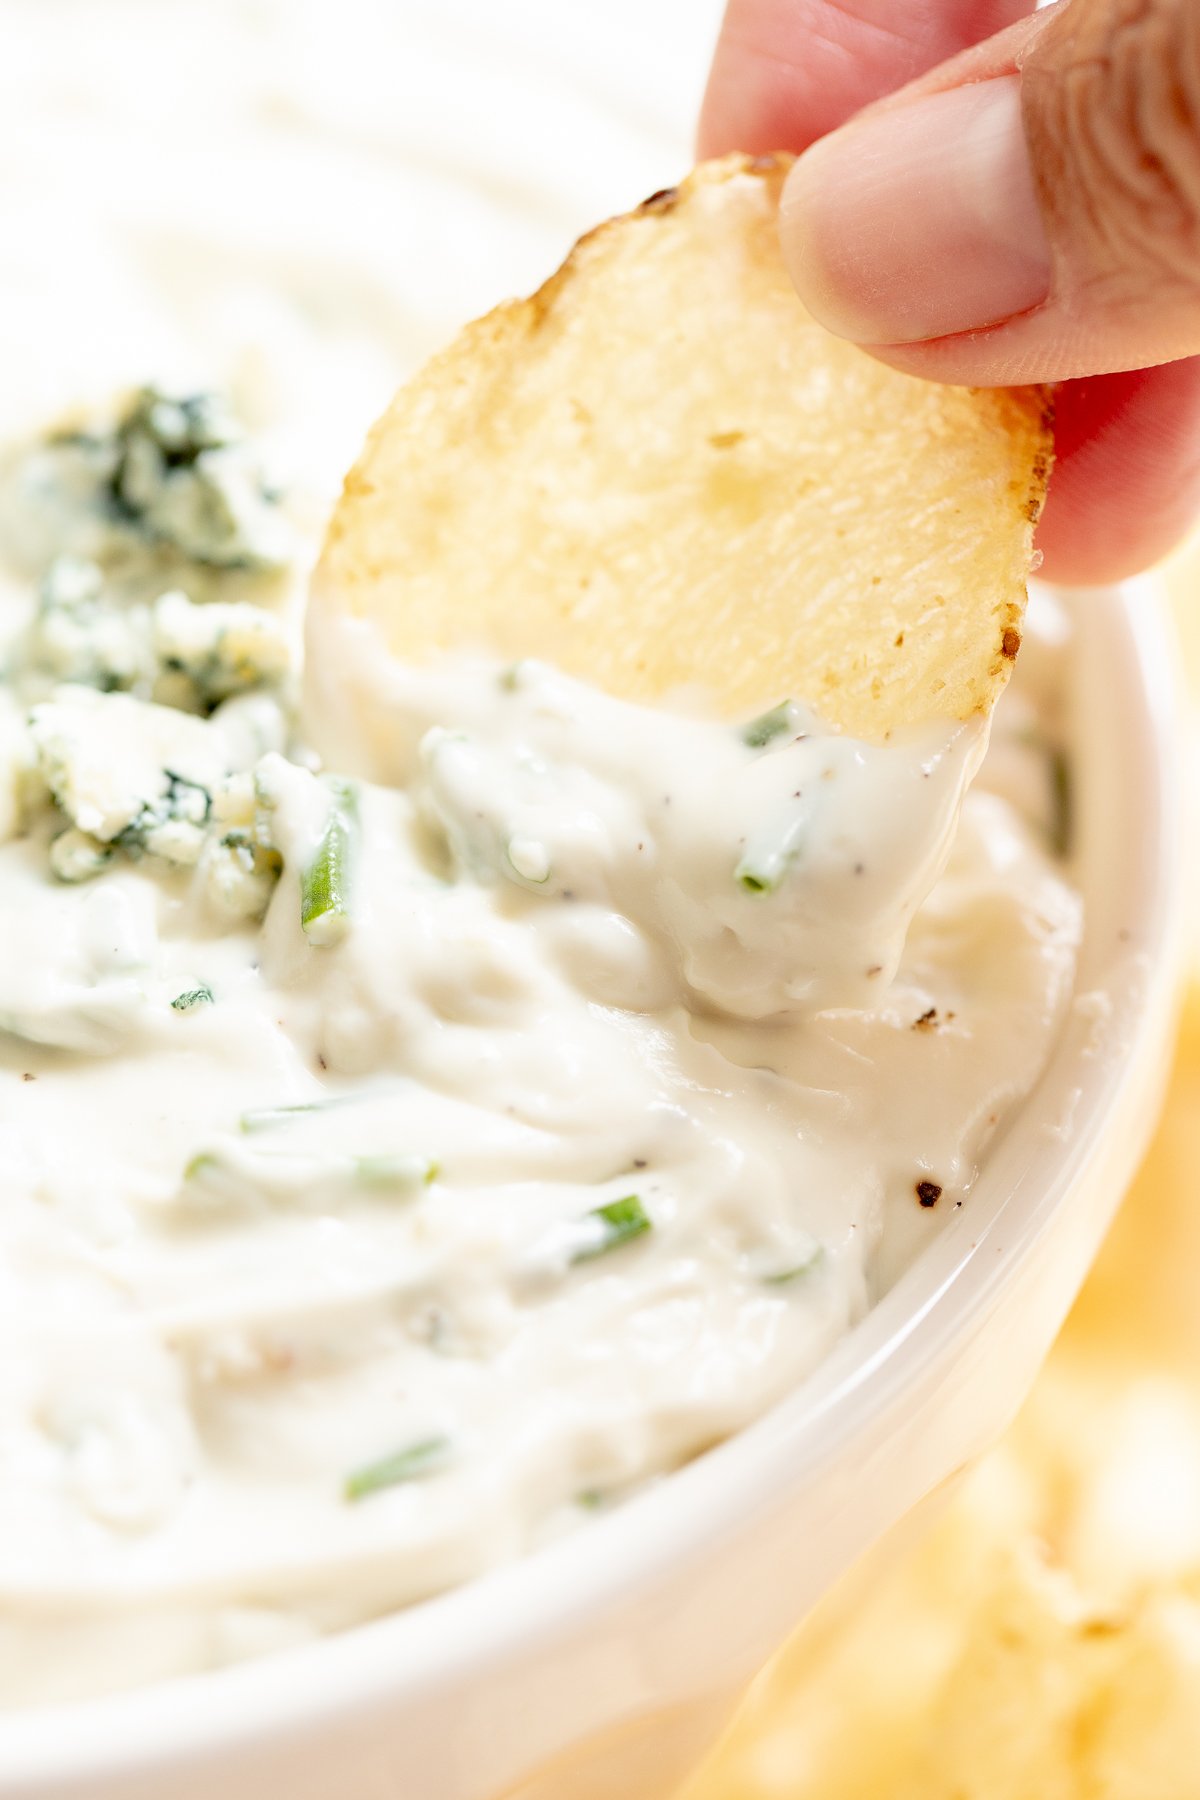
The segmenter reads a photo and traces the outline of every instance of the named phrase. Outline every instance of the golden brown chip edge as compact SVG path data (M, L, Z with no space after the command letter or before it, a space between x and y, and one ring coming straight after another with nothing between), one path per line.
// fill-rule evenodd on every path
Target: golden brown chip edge
M586 269L589 259L615 228L644 223L648 229L677 210L698 189L752 176L767 185L775 202L795 156L782 151L755 155L736 153L695 166L678 184L653 193L629 212L604 220L582 235L556 270L529 296L507 300L468 324L401 389L401 396L436 390L441 377L487 345L533 335L554 316L560 297ZM1026 523L1025 574L1031 572L1031 535L1043 510L1053 461L1053 389L1041 385L1020 388L968 390L1008 439L1016 460L1026 464L1028 473L1014 498ZM363 451L345 478L341 497L329 524L314 583L316 588L339 591L340 603L358 616L372 616L362 590L382 572L367 559L357 567L338 559L352 531L352 502L377 492L372 470L375 448L391 424L395 400L368 433ZM1026 598L1023 592L995 613L993 647L987 667L987 685L958 716L989 713L1010 674L1020 648Z

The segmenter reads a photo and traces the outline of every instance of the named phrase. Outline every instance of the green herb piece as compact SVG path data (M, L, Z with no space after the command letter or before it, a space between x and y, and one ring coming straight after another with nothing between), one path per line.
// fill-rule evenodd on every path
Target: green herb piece
M576 1504L582 1509L592 1512L604 1510L609 1496L601 1489L592 1488L580 1491L575 1497Z
M343 1485L343 1498L349 1502L356 1502L389 1488L415 1480L434 1472L445 1460L450 1448L449 1440L443 1436L435 1436L414 1443L374 1463L362 1466L348 1474Z
M350 922L350 891L352 883L352 863L358 826L358 799L355 784L336 778L328 783L331 795L330 813L315 858L301 876L301 926L312 943L319 945L334 944L344 936Z
M239 1125L242 1132L250 1134L283 1126L293 1122L301 1116L315 1112L339 1103L339 1097L248 1110L240 1116Z
M778 884L778 878L773 878L765 870L748 865L744 859L738 865L734 874L745 891L756 894L774 891Z
M740 733L742 742L752 749L762 749L790 730L794 723L793 702L786 700L742 726Z
M377 1189L409 1189L432 1184L440 1173L439 1165L433 1159L411 1154L380 1154L357 1157L354 1163L355 1176L366 1186Z
M778 1270L762 1277L764 1284L770 1286L782 1286L787 1285L809 1274L822 1262L825 1253L822 1245L816 1244L808 1255L793 1265Z
M172 1009L182 1013L187 1013L202 1005L214 1003L214 996L211 989L204 984L191 990L186 990L175 997L170 1003Z
M1051 849L1056 856L1064 858L1070 854L1074 835L1074 797L1071 764L1067 752L1060 746L1051 746L1048 751L1052 802L1052 815L1049 833Z
M590 1210L585 1216L588 1221L596 1220L603 1229L598 1238L573 1253L570 1259L573 1264L586 1262L608 1253L648 1231L652 1228L652 1223L636 1193Z
M765 838L750 846L735 867L734 877L745 892L756 895L776 892L802 851L807 819L803 813L790 820L774 839Z
M237 1158L221 1147L211 1147L195 1153L185 1165L179 1198L181 1205L199 1205L206 1209L259 1202L271 1197L262 1193L250 1169L238 1164Z
M1074 835L1074 796L1071 764L1069 756L1062 746L1054 743L1040 727L1032 726L1018 733L1015 740L1024 747L1044 757L1049 781L1051 806L1050 817L1045 829L1049 847L1053 855L1064 857L1070 854Z

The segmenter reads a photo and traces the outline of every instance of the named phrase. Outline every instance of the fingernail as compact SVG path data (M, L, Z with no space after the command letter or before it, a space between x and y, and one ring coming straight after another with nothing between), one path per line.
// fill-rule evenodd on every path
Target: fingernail
M781 236L791 277L809 310L833 332L857 342L882 345L922 341L998 323L1045 301L1050 284L1050 257L1021 122L1020 79L1014 74L930 95L852 123L815 144L799 159L788 179L781 204Z

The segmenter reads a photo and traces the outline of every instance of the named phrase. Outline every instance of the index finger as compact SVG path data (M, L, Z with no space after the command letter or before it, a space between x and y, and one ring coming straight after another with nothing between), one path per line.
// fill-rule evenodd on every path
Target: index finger
M700 159L734 151L802 150L861 108L1032 11L1029 0L885 0L729 0L701 113L697 145Z

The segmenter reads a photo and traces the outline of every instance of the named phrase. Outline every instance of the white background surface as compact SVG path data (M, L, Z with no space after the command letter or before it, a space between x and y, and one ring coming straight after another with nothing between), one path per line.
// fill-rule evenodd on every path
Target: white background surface
M0 0L0 326L10 348L0 389L0 431L148 373L236 377L248 357L259 357L258 381L299 383L288 404L325 421L323 472L340 473L396 381L468 317L546 277L580 231L678 177L690 162L692 133L721 7L712 0ZM266 393L260 410L270 418L279 396Z

